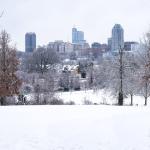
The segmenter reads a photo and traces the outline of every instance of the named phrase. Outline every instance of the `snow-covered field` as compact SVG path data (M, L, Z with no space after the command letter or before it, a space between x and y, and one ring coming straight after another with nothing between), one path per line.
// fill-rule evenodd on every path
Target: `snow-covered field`
M140 107L134 106L133 107L127 106L123 106L121 107L117 106L91 105L87 106L83 105L76 105L72 106L16 106L0 107L0 116L1 120L0 125L0 150L150 150L150 107L138 106Z
M84 101L87 100L92 102L93 103L100 104L104 104L102 103L107 104L105 103L110 104L115 104L117 103L117 99L111 95L111 93L107 91L107 92L103 90L99 90L95 91L91 90L87 90L85 91L77 91L69 92L71 91L67 92L59 92L56 94L59 98L64 100L65 102L74 101L76 105L77 104L84 104ZM144 98L140 96L133 96L133 101L134 105L144 105ZM124 104L129 105L131 100L130 101L130 97L124 99Z

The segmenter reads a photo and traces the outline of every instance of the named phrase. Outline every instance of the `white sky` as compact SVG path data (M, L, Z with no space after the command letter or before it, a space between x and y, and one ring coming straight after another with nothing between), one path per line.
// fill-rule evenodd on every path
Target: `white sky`
M74 25L85 32L85 39L90 43L96 41L102 43L107 42L107 38L111 36L111 30L115 23L120 23L124 29L125 33L125 40L134 40L138 41L149 28L150 30L150 0L0 0L0 11L4 10L5 12L3 16L0 20L0 30L5 28L7 32L10 33L12 40L16 43L18 50L24 50L24 36L26 32L35 32L37 36L37 45L41 45L46 44L51 41L58 40L71 41L71 30Z

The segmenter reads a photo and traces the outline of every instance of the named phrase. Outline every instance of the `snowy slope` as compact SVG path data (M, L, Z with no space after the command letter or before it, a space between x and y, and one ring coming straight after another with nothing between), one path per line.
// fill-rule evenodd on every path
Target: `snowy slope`
M114 98L111 94L111 93L107 91L107 92L103 90L99 90L95 91L91 90L87 90L85 91L78 91L64 92L60 92L56 94L59 98L63 99L65 102L72 101L73 101L77 104L83 104L84 102L84 100L88 100L92 102L92 103L96 103L98 104L103 103L112 104L116 104L117 102L117 98ZM139 105L144 105L144 98L140 96L133 96L133 101L134 105L138 104ZM129 106L130 102L130 97L124 99L124 104L128 104Z
M149 150L150 148L150 107L125 106L121 107L117 106L102 106L98 105L94 106L81 106L77 105L75 106L22 106L0 107L0 116L1 120L0 127L0 150Z

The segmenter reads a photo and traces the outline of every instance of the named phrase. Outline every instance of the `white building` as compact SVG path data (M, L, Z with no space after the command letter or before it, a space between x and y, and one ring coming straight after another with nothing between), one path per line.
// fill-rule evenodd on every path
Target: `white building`
M53 49L59 53L63 54L67 53L65 54L69 53L68 54L72 52L73 51L73 47L72 43L68 42L63 42L62 40L58 40L54 42L49 42L48 47L52 49Z
M86 52L90 47L91 46L87 43L84 43L80 44L73 44L73 47L74 51L78 57L79 56L83 54L82 53Z
M135 44L131 44L131 51L138 51L140 47L140 44L138 43L133 43Z

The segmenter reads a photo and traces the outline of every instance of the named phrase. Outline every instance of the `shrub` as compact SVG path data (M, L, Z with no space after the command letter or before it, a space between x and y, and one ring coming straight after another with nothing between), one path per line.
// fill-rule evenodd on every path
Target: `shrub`
M51 105L64 105L64 101L60 99L55 98L53 99L48 103Z
M67 105L75 105L75 102L74 101L70 101L65 103Z
M83 103L85 105L93 105L93 103L89 100L84 100Z

